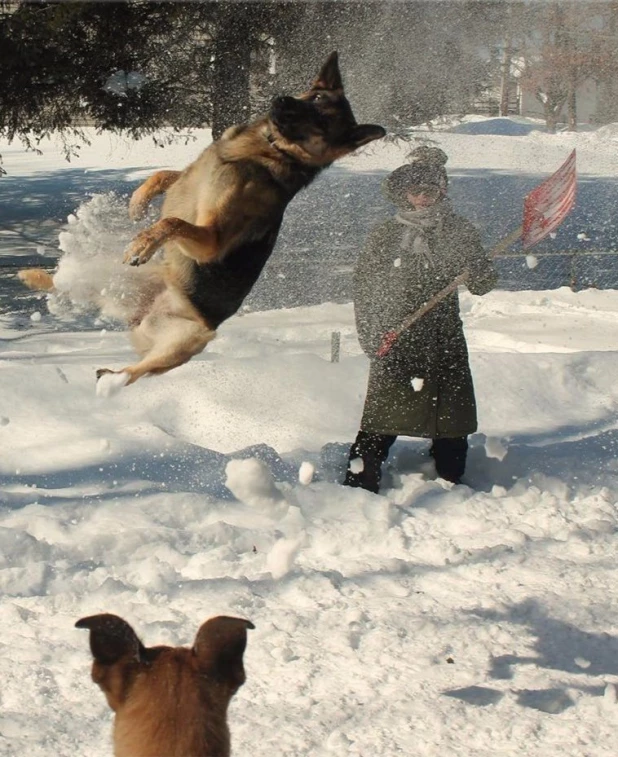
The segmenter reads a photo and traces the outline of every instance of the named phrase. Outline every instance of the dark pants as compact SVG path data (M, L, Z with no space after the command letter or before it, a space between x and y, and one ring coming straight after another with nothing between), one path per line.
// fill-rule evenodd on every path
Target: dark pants
M377 493L380 485L382 466L388 456L390 448L397 438L396 436L359 431L355 441L350 450L347 474L343 483L347 486L358 487ZM430 453L434 459L438 476L454 483L459 483L465 469L468 445L467 437L433 439Z

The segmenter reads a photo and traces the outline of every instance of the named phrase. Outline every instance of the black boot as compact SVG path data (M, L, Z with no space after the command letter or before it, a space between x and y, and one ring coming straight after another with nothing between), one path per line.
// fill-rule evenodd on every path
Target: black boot
M381 468L388 455L390 448L396 439L396 436L371 433L359 431L356 439L350 450L347 473L343 485L354 487L360 487L378 494L381 477Z
M439 477L456 484L460 483L465 470L468 446L467 437L457 437L455 438L442 438L434 439L430 449L430 453L434 458L436 470Z

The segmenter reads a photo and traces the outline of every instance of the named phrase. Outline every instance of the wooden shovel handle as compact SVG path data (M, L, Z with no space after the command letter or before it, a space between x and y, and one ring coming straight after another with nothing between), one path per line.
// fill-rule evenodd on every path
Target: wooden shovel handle
M448 285L441 290L412 314L405 319L398 328L387 332L384 336L376 355L381 358L385 356L389 353L399 336L408 329L441 301L454 291L469 278L470 272L466 270L458 276ZM523 229L521 226L514 230L496 245L490 252L489 257L493 258L511 245L521 236Z

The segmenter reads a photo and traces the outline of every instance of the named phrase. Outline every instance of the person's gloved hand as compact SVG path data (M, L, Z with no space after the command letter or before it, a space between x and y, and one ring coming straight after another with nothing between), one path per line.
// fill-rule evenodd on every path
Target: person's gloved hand
M382 338L380 345L377 352L377 357L382 358L388 354L392 348L398 337L398 333L393 330L386 332Z

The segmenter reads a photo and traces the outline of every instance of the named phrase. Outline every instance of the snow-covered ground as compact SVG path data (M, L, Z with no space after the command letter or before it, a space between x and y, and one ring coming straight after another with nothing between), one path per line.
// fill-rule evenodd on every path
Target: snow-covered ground
M246 655L247 682L230 705L234 755L481 757L613 757L618 717L618 587L615 567L618 542L618 292L561 290L492 293L481 299L463 292L462 305L479 405L479 433L473 437L466 485L454 487L436 479L423 440L398 440L379 496L339 486L349 445L358 428L368 365L358 346L349 302L243 313L227 322L205 354L165 376L140 382L107 399L95 396L94 370L124 365L132 354L125 334L93 318L41 300L0 315L0 659L0 753L17 757L111 756L111 713L89 676L88 636L72 627L78 617L109 611L126 617L147 644L190 644L201 621L218 613L238 615L254 621ZM464 129L432 134L451 156L453 178L479 167L494 176L546 178L576 145L582 182L613 181L618 172L613 129L551 137L534 128L509 136L506 123L492 130L479 118ZM99 177L94 201L85 189L60 245L99 255L131 232ZM101 137L83 152L83 168L122 172L134 183L148 166L182 165L192 158L198 146L176 146L162 152ZM351 208L372 195L355 196L355 178L377 196L382 175L400 163L407 148L386 143L323 175L321 188L345 180ZM34 180L41 165L60 192L65 166L50 146L42 159L2 145L6 168ZM301 207L320 207L320 187L298 198ZM331 335L341 333L341 360L330 362ZM592 219L595 209L580 202L579 211ZM309 228L300 241L310 250L313 236Z

